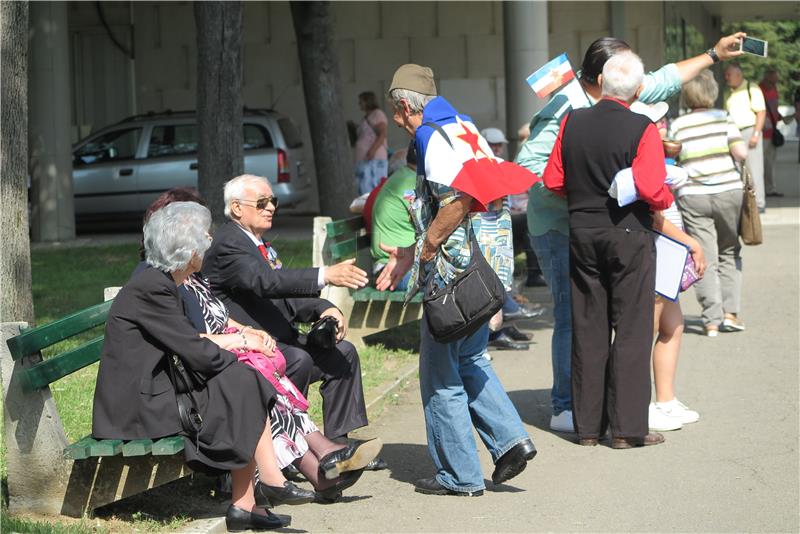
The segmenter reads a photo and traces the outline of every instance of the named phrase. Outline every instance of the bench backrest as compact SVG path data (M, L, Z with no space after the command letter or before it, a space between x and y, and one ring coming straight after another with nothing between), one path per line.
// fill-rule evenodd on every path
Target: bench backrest
M112 301L107 301L74 313L61 319L45 325L29 329L7 341L10 353L14 361L39 353L41 350L105 323ZM103 336L101 335L73 349L35 364L24 371L23 383L26 388L31 390L40 389L99 360L103 343Z
M334 264L346 259L356 257L361 250L368 250L371 245L370 237L366 230L365 224L362 216L358 215L350 218L333 221L326 225L326 231L329 242L329 252Z

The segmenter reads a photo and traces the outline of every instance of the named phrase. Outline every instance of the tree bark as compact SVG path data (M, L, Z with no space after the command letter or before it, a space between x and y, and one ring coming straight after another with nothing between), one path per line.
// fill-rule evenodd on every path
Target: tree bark
M32 324L34 319L32 296L27 187L28 177L28 110L27 103L28 19L28 2L0 2L0 100L3 104L0 108L0 202L0 291L0 322L26 321Z
M343 218L351 215L348 208L356 193L351 152L348 142L348 138L340 93L341 86L337 55L334 44L334 22L329 2L304 2L292 1L290 5L298 46L305 100L314 154L321 214L335 218Z
M242 115L243 111L242 90L243 5L241 1L199 1L194 3L197 37L198 60L197 64L198 86L197 108L198 118L198 190L205 199L217 225L224 222L223 184L244 172Z

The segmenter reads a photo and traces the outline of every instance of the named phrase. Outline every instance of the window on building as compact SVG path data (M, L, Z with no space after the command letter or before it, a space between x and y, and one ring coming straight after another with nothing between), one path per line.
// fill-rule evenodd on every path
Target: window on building
M130 128L105 133L91 140L74 153L74 163L78 165L88 165L119 160L131 159L135 157L141 135L142 128Z

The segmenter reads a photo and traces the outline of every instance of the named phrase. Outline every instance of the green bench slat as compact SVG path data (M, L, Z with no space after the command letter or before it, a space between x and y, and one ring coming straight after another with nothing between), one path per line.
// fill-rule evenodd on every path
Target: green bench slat
M332 259L336 262L340 261L344 259L356 256L358 251L362 249L369 249L371 242L369 235L362 235L353 238L340 241L335 243L331 243L329 248Z
M92 457L115 456L122 451L123 441L118 439L108 439L106 440L100 440L90 445L89 450Z
M171 455L176 454L182 451L184 447L184 439L180 436L173 436L171 437L163 438L152 444L152 455Z
M125 443L122 448L122 453L124 457L143 456L151 453L153 444L152 440L146 439L141 439L137 440L132 440Z
M103 336L100 336L77 348L39 363L24 371L25 375L25 384L31 390L39 389L99 360L103 344Z
M104 323L107 319L109 310L113 301L107 301L80 311L46 325L28 329L19 335L9 339L7 343L12 357L15 361L32 354L63 340Z
M362 216L358 216L334 221L327 223L326 228L327 237L339 237L351 233L355 233L365 228L365 224Z
M76 460L80 460L88 458L92 456L90 450L91 446L97 443L91 436L87 436L76 442L70 445L64 449L64 457Z

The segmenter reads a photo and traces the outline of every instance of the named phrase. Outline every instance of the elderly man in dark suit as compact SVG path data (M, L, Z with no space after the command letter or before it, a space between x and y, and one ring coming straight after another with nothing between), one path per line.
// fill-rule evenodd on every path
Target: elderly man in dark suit
M227 182L224 189L225 215L231 220L216 231L212 244L203 262L202 273L209 281L214 292L225 304L236 321L263 329L275 338L287 361L286 375L306 394L310 383L322 380L320 391L323 401L324 434L331 439L343 438L348 432L368 424L363 394L359 357L355 347L345 340L346 322L340 310L327 300L318 298L319 292L326 284L355 288L362 287L367 283L366 273L354 265L352 260L324 268L284 269L276 252L261 236L271 228L278 202L266 178L250 175L242 175ZM326 316L334 317L338 324L336 345L330 350L303 344L294 323L315 321Z

